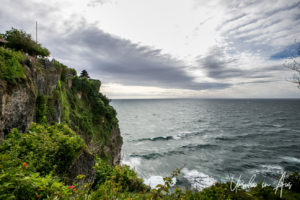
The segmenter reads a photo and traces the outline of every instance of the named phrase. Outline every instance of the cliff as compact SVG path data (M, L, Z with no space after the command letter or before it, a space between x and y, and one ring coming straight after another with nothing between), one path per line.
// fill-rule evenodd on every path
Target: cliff
M2 48L1 49L2 60L4 64L9 62L14 56L15 70L23 74L18 77L14 77L14 73L7 73L2 67L2 76L0 80L0 138L4 138L13 128L17 128L19 131L24 132L29 127L32 122L41 122L46 119L49 124L59 123L66 123L77 133L83 138L91 152L106 160L112 165L118 164L120 160L120 154L122 143L115 110L109 104L109 100L103 95L99 91L101 84L100 80L95 80L77 77L76 71L62 64L55 60L49 61L48 59L36 58L17 52Z
M234 191L230 189L232 183L218 183L200 192L187 189L172 188L174 178L179 175L180 170L174 170L170 176L164 178L164 184L160 184L150 191L149 187L144 184L142 179L138 178L136 173L127 166L119 166L122 141L115 110L109 104L109 100L99 92L101 81L78 77L76 71L54 60L50 61L41 57L42 56L49 56L50 52L33 41L25 32L13 29L2 36L0 33L0 39L4 36L8 43L5 48L0 47L0 199L16 199L20 200L37 199L88 199L92 200L105 199L210 199L229 199L246 200L281 199L281 194L283 190L283 199L292 200L300 199L300 175L296 172L284 178L292 187L288 188L281 186L281 191L276 194L277 188L259 185L245 190L233 183ZM27 55L40 55L38 58Z

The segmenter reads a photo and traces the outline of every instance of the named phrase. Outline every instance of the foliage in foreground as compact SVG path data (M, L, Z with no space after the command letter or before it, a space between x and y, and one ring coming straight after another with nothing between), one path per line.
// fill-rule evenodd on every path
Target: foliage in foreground
M184 199L195 200L277 200L281 199L288 200L295 200L300 199L300 194L298 190L296 191L285 189L283 189L283 194L280 198L280 192L275 193L274 187L269 186L263 187L261 183L254 187L247 190L238 187L236 191L232 189L236 186L233 182L232 186L229 182L225 183L217 183L212 186L201 191L191 190L185 190L178 188L172 188L172 181L180 172L180 170L174 170L170 177L164 177L164 184L157 185L156 188L149 191L149 188L145 187L144 188L137 184L134 190L123 186L124 182L129 185L136 179L128 179L125 181L129 176L123 171L122 182L116 181L115 176L110 170L106 169L102 170L100 174L106 174L109 178L103 183L102 183L91 192L90 199L154 199L171 200L175 199L180 200ZM293 173L286 179L291 181L291 185L299 185L299 174ZM131 170L126 168L121 168L122 170ZM112 170L116 172L116 169Z
M95 171L96 169L96 178L93 184L79 185L67 185L62 178L67 166L69 166L83 148L86 148L84 141L65 124L56 125L38 124L33 123L31 127L24 133L19 133L15 128L0 145L0 199L87 199L91 200L104 199L188 199L219 200L227 199L247 200L280 199L293 200L300 199L299 186L300 181L299 174L295 173L291 174L286 180L295 186L289 190L284 188L282 198L280 198L279 191L276 195L273 188L269 186L263 188L261 184L247 191L239 187L237 192L230 189L230 183L218 183L201 191L184 190L179 188L172 188L172 184L173 178L179 174L181 170L175 170L170 177L164 177L165 184L157 185L155 189L150 190L148 186L144 185L142 179L138 178L137 174L127 166L116 166L112 167L103 160L96 158Z
M25 133L19 133L15 128L0 145L0 199L40 199L47 198L51 199L55 197L66 198L73 194L71 190L61 181L58 175L63 173L80 151L85 145L84 141L65 124L49 126L47 125L33 124Z

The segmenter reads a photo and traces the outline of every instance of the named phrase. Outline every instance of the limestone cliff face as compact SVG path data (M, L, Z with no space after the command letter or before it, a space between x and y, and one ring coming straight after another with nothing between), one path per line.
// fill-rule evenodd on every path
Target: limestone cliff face
M12 128L16 128L23 132L35 120L35 116L36 94L50 94L56 86L58 82L58 75L57 71L54 66L50 67L47 70L42 68L38 70L33 66L33 61L28 60L27 65L24 65L24 69L26 70L26 79L19 83L18 84L14 83L12 84L3 80L0 80L0 138L3 138L5 134L11 131Z
M16 87L10 88L10 91L6 91L2 88L6 88L6 84L2 82L1 86L0 97L0 138L3 138L5 133L6 134L11 131L12 128L17 128L24 131L28 127L30 123L34 121L35 96L33 91L29 88L25 87Z
M113 165L117 165L120 163L121 153L121 145L119 144L122 144L122 137L120 136L120 132L119 128L114 128L111 133L109 139L108 145L104 147L104 152L111 158L110 160L110 164Z
M79 155L69 168L66 175L67 178L66 181L68 184L72 184L75 180L77 183L77 184L81 185L84 183L93 183L96 177L96 170L93 168L95 164L94 156L86 150L84 149ZM76 180L76 178L79 174L82 175L84 175L83 179Z
M46 116L49 123L66 123L85 140L91 152L97 154L101 157L107 159L113 165L119 164L120 158L120 153L122 144L122 140L115 115L110 114L115 112L113 108L106 101L106 97L99 93L100 81L80 79L75 75L70 73L72 70L61 64L55 61L49 61L46 59L37 59L29 57L23 66L26 72L26 78L13 84L0 79L0 139L3 139L14 127L23 132L29 127L32 122L39 122L41 116ZM98 114L93 114L93 110L97 110ZM84 160L81 155L78 159ZM41 98L44 101L36 101Z

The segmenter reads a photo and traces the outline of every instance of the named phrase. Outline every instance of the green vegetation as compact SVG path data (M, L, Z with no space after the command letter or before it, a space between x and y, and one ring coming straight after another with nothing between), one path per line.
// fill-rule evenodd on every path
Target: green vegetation
M100 81L76 77L67 77L67 75L74 71L61 65L56 64L59 68L61 72L61 78L56 88L51 95L38 95L36 102L36 120L39 124L45 116L49 123L58 122L66 122L70 127L84 138L88 138L90 143L97 143L97 145L100 149L100 154L104 154L103 149L105 145L107 145L109 136L114 127L118 127L118 121L116 117L116 111L109 105L109 101L105 96L98 92L101 84ZM68 80L72 80L72 86L68 89ZM59 121L56 121L58 116L60 116Z
M66 185L62 178L67 169L78 154L86 146L83 140L65 124L55 125L50 126L46 124L37 124L33 123L26 133L20 133L15 128L0 145L0 199L84 199L88 196L89 199L98 199L99 196L105 195L103 192L112 184L117 187L116 190L127 192L131 192L143 190L147 190L149 188L143 184L141 179L137 178L136 173L126 166L122 167L118 166L112 167L102 160L98 159L95 166L97 177L93 186L88 184L80 186L76 185Z
M116 112L112 106L110 106L108 98L99 92L101 84L99 80L88 79L85 77L81 78L76 76L77 74L76 70L69 68L55 60L54 59L53 66L56 69L59 76L59 81L52 93L47 95L41 94L37 94L35 111L36 121L37 123L41 123L42 121L46 121L50 124L56 123L65 123L85 139L85 141L89 146L91 151L98 154L103 159L110 161L111 159L108 154L104 152L104 148L109 142L110 135L114 129L118 127L118 121L116 117ZM122 144L122 139L118 135L117 140L118 144ZM47 71L40 69L41 73L47 73Z
M98 161L96 165L97 173L96 186L93 187L90 195L90 199L154 199L171 200L175 199L180 200L184 199L195 200L277 200L281 199L288 200L296 200L300 198L300 193L287 189L283 189L283 194L280 198L280 192L275 193L274 187L269 186L263 187L261 183L254 187L246 191L240 187L235 191L230 190L236 186L234 183L230 187L230 183L218 183L200 192L198 191L185 189L185 190L178 188L172 188L172 178L177 177L181 170L174 170L170 176L164 178L164 184L157 185L155 189L150 190L150 188L142 184L141 180L139 180L134 172L130 170L127 166L111 168L110 166ZM295 176L299 178L299 174L295 173L289 176L288 180L292 179L295 180ZM291 184L299 184L298 178L296 182L291 182Z
M290 190L284 188L282 198L280 198L279 191L276 195L273 188L269 186L263 188L261 184L247 191L239 187L237 191L231 191L230 187L230 183L218 183L200 192L189 190L184 190L177 188L172 188L172 178L177 177L181 170L174 170L170 177L164 177L165 184L159 185L154 189L150 190L148 186L144 185L141 179L137 177L137 174L127 166L111 166L101 159L96 158L95 171L96 169L96 178L93 184L80 185L67 185L62 178L67 168L78 155L79 152L86 146L83 140L65 124L56 125L38 124L33 123L26 133L19 133L15 128L0 145L0 199L87 199L91 200L104 199L165 199L170 200L174 199L221 200L225 199L248 200L272 200L277 199L296 200L300 198L299 188L299 174L295 173L292 174L286 179L296 186Z
M30 55L35 56L39 56L46 57L50 55L50 53L48 50L48 49L42 47L41 44L39 44L32 40L31 35L26 33L23 31L12 28L11 30L7 31L6 32L4 35L4 39L8 41L7 42L6 46L10 48L18 51L22 51L29 54Z
M9 157L14 158L13 161L16 165L21 162L31 163L29 168L33 167L35 171L36 171L42 174L47 174L54 170L60 173L64 172L66 169L64 168L70 165L70 164L77 155L85 146L85 144L83 140L65 124L49 126L45 124L37 124L33 123L28 130L24 133L18 133L17 130L13 130L7 137L1 145L1 152L9 152Z
M15 83L21 80L26 78L25 71L23 64L27 59L25 55L23 53L14 51L1 47L0 50L0 79L6 80L10 83Z
M65 124L49 126L48 125L32 124L30 128L24 133L19 133L15 128L0 145L0 199L43 199L49 197L48 199L53 199L55 196L67 199L72 193L57 175L63 175L67 168L72 162L83 148L85 148L85 144L83 140Z

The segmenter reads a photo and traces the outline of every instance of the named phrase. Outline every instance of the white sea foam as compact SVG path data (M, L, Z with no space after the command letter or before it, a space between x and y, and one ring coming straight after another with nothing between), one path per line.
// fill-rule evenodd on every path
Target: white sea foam
M283 168L281 166L277 165L261 165L261 167L265 170L263 171L270 172L279 171L283 171Z
M186 137L186 136L198 134L194 132L186 131L188 132L183 132L178 134L174 136L172 136L173 139L178 140L179 140Z
M259 165L261 166L257 169L252 170L251 169L252 173L257 174L270 174L268 173L275 174L282 174L284 170L283 167L282 167L278 165Z
M188 133L182 133L178 134L174 136L173 135L173 139L177 140L181 140L180 139L185 137Z
M152 176L149 178L144 180L144 184L148 185L152 188L154 188L159 184L164 185L164 181L162 176ZM173 184L170 186L174 186L176 183L176 178L172 178Z
M128 159L130 160L123 160L122 159L121 164L130 166L130 168L135 169L141 164L141 158L133 157L133 158Z
M191 184L193 188L198 190L200 191L203 189L212 185L216 182L216 180L209 176L205 174L194 169L192 170L188 170L187 168L183 168L181 172L183 173L183 177L185 177Z
M177 135L172 137L174 138L172 139L176 140L180 140L181 139L180 135Z
M300 159L298 158L287 156L283 156L285 157L280 157L283 159L290 162L300 163Z

